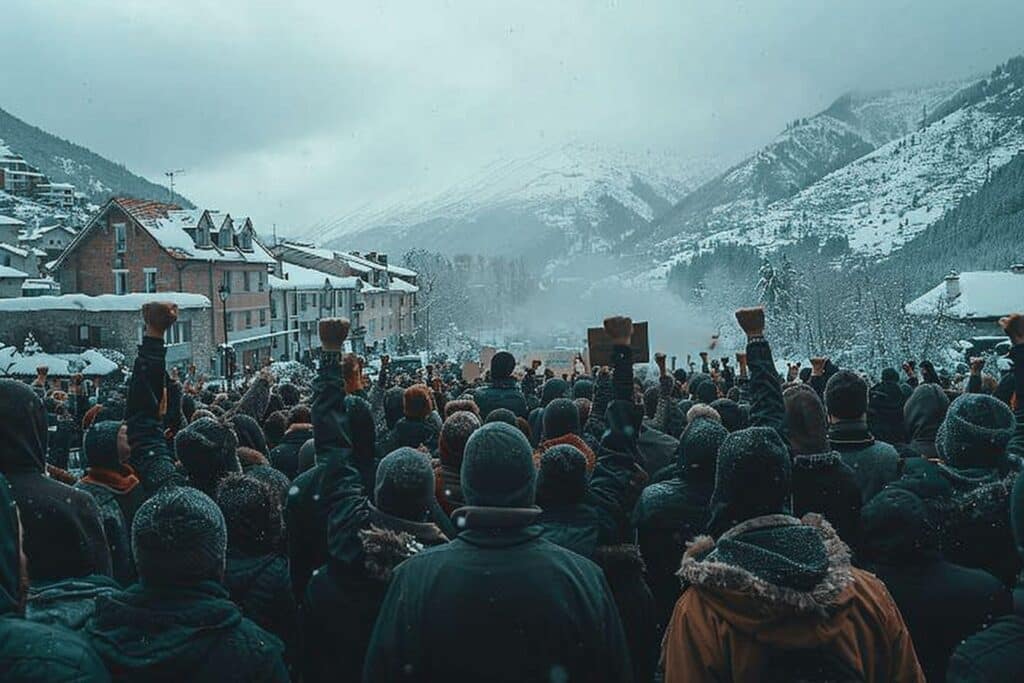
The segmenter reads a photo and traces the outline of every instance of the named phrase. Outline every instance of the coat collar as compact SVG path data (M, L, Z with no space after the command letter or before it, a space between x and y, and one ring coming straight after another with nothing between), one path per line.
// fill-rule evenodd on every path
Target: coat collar
M831 446L838 450L847 450L866 447L875 443L875 439L869 430L866 417L849 420L845 419L837 421L829 426L828 437Z

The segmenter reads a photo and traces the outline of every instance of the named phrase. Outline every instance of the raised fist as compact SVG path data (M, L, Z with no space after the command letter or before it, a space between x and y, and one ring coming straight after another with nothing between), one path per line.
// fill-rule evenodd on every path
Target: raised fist
M36 370L38 376L43 377L47 377L49 370L48 366L37 366Z
M82 384L83 379L83 375L80 373L76 373L71 376L70 381L71 385L76 387Z
M970 360L970 370L972 374L980 374L985 364L985 359L981 357L971 357Z
M756 307L739 309L735 312L735 316L740 326L748 337L758 337L763 336L765 325L765 315L763 307L760 306Z
M825 366L827 362L827 357L817 356L819 357L812 357L810 360L812 368L812 375L816 376L820 376L824 374Z
M740 366L745 367L747 362L747 356L745 352L736 352L735 357L737 362Z
M666 354L660 352L656 352L654 361L659 369L659 374L663 376L666 374Z
M350 329L350 321L346 318L341 317L337 318L324 318L319 321L318 332L322 347L325 351L332 352L337 352L341 351L343 343L347 337Z
M603 322L603 328L610 338L613 345L622 346L629 346L630 344L633 331L633 323L631 318L623 316L614 316L606 318Z
M142 311L143 317L146 328L146 336L154 337L162 339L166 330L170 328L177 320L178 316L178 308L177 304L166 302L152 302L142 305Z
M702 361L706 363L708 358L708 352L704 351L703 351L699 353L699 355L702 360Z
M999 320L1000 325L1006 333L1014 346L1024 344L1024 315L1017 313L1016 312Z
M380 362L382 367L383 367L387 366L390 362L390 356L386 354L380 357Z
M535 370L539 369L542 364L542 361L538 359L535 359L531 361L531 367L534 371Z

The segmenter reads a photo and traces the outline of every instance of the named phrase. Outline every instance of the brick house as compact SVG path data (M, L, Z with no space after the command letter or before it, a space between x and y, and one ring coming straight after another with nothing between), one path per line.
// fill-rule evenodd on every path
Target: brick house
M214 344L223 344L226 320L228 342L235 352L239 370L246 365L255 366L271 355L270 305L267 278L274 259L256 239L251 222L247 217L233 218L230 214L200 209L183 209L173 204L125 198L112 198L94 215L51 266L64 291L94 295L165 292L184 292L204 295L214 304L208 311ZM222 354L213 346L207 350L210 366L218 375L224 372ZM222 301L221 294L227 292L227 299Z
M341 277L281 260L269 280L271 295L271 323L274 330L284 332L274 336L275 359L303 360L318 353L321 346L317 330L319 318L343 316L356 321L355 302L364 282L356 276Z

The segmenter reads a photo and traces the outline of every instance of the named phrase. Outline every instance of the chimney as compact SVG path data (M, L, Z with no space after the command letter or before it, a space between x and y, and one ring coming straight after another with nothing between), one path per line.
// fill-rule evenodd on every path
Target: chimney
M378 255L378 261L382 266L387 267L388 265L388 255L383 253ZM1024 265L1021 266L1021 268L1024 269Z
M360 252L358 251L351 251L350 253L351 255L356 257L360 257Z
M946 297L951 300L956 298L961 294L959 273L953 269L944 279L946 287Z
M371 251L366 253L365 257L368 261L376 263L377 261L377 254L375 251Z
M1011 273L1019 275L1024 275L1024 263L1016 263L1011 265L1009 269Z

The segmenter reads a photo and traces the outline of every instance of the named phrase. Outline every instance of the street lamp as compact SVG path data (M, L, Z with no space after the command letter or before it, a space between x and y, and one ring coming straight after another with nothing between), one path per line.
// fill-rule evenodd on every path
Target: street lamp
M223 346L223 368L228 387L231 390L231 375L228 356L229 351L228 342L228 318L227 301L230 295L230 289L222 283L218 288L217 292L219 297L222 302L224 341Z

